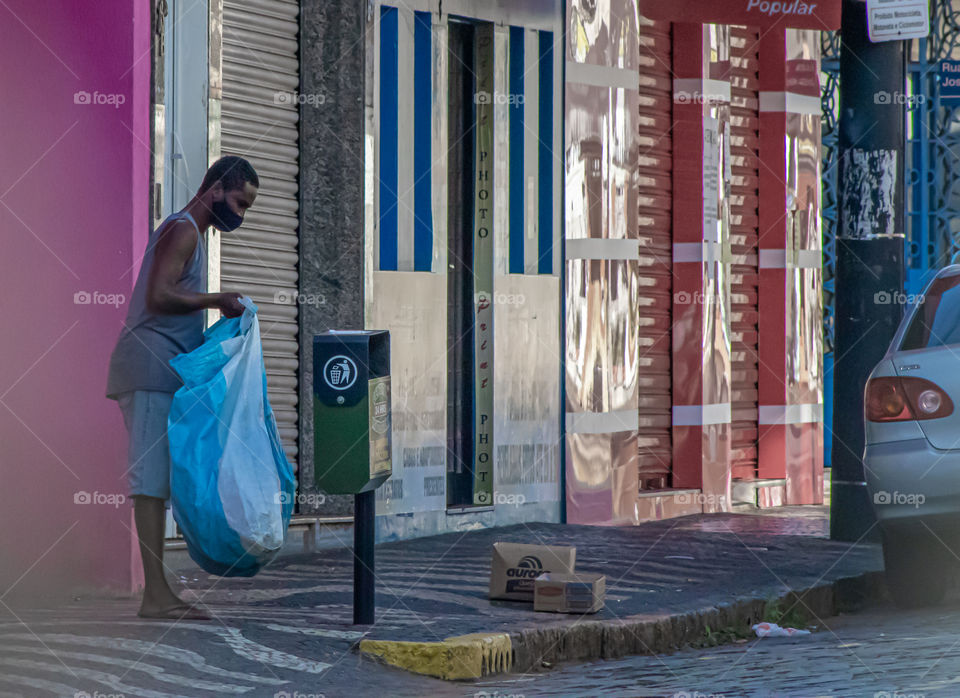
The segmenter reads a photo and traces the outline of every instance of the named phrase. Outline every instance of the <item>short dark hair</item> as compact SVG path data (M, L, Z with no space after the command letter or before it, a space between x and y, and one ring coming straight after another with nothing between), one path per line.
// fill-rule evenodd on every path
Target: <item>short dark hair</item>
M242 188L247 181L258 189L260 185L258 175L248 160L238 156L223 156L210 166L205 175L200 188L201 193L206 191L218 181L222 182L225 191L231 191Z

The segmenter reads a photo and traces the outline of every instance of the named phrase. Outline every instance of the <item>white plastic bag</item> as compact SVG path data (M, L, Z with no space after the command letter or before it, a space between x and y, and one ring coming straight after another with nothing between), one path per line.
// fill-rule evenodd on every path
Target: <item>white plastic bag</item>
M242 299L246 311L238 318L222 319L204 333L205 341L197 350L177 356L169 362L184 380L184 386L175 394L168 423L171 463L171 494L175 518L183 533L191 557L208 572L224 576L252 576L281 549L292 512L295 487L292 467L283 452L272 409L269 405L256 306L247 298Z
M758 637L789 637L809 635L811 631L793 628L784 628L775 623L763 622L751 626Z

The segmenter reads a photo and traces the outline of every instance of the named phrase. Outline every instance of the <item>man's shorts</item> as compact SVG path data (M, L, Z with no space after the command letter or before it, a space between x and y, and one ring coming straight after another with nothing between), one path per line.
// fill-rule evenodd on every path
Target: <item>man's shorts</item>
M168 500L170 496L170 459L167 432L167 422L173 397L172 393L152 391L131 391L117 396L129 437L127 478L131 497L139 495Z

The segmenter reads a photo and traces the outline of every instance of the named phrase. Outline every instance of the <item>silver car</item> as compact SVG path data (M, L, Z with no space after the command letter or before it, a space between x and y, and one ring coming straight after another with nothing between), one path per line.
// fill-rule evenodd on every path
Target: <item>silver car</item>
M866 483L881 530L888 588L897 603L907 608L941 601L955 564L960 558L960 414L953 400L960 400L960 265L951 265L939 271L905 316L884 358L873 370L865 387L865 449L863 459Z

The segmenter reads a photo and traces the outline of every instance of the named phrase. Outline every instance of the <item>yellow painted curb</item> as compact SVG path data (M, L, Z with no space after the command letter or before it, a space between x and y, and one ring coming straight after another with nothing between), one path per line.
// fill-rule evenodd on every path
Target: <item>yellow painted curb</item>
M360 653L374 656L389 664L412 672L449 680L458 679L474 679L491 674L509 671L512 664L512 646L509 634L499 633L477 633L447 638L441 642L421 642L366 640L360 641Z

